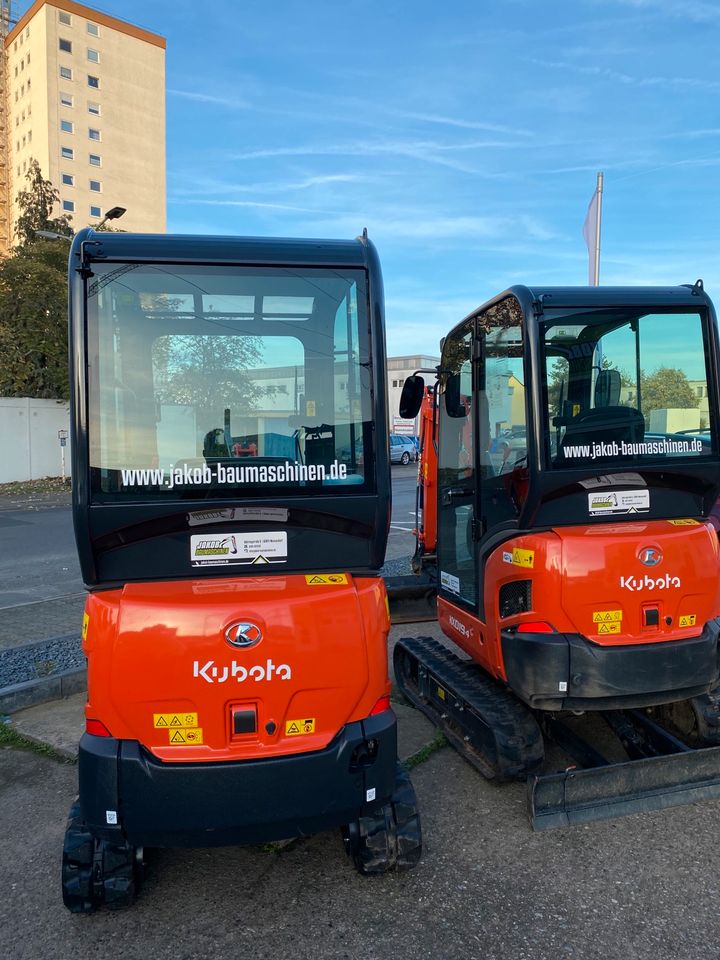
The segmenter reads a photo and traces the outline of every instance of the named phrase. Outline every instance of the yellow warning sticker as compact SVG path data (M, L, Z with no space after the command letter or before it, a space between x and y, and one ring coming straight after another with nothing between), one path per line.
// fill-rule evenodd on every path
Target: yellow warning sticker
M694 519L690 518L686 518L684 519L677 519L669 520L668 522L673 525L678 526L689 526L700 525L700 522Z
M190 713L179 712L175 713L169 713L153 714L153 726L156 728L189 728L198 726L198 717L197 713Z
M597 631L598 635L617 634L621 633L621 623L616 621L616 622L599 623Z
M305 718L307 719L288 720L285 724L285 732L286 736L293 736L314 733L316 720L315 718Z
M696 614L687 614L680 616L678 621L679 627L688 627L696 625Z
M312 400L308 400L306 403L306 416L316 416L316 402Z
M446 692L443 688L438 686L437 689L437 693L438 697L444 701L446 698Z
M176 728L168 730L168 742L172 745L197 745L203 743L203 732L202 728Z
M622 620L622 610L613 610L609 611L595 611L592 615L594 623L601 623L618 622Z
M518 548L514 548L512 552L512 563L525 568L534 568L534 551Z
M306 584L313 585L341 585L349 583L348 582L347 574L337 573L325 574L305 575Z
M85 640L87 636L89 621L89 615L85 612L83 616L81 636L82 640Z

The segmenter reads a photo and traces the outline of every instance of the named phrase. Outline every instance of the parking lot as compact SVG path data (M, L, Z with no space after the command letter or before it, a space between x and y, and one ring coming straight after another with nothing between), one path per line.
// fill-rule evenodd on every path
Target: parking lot
M612 960L716 957L720 935L717 900L719 860L720 802L709 802L535 835L528 824L525 784L497 786L484 780L448 746L437 749L432 725L410 708L397 702L402 756L416 758L412 774L423 818L424 852L420 865L410 873L370 879L357 876L345 856L338 833L326 833L289 844L247 849L149 850L147 882L135 906L127 912L74 916L63 908L60 892L60 858L66 813L76 792L77 767L39 753L7 747L0 748L0 873L4 895L0 901L0 956L15 960L110 957L179 960L222 958L393 960L400 957L470 960L547 960L564 957ZM395 551L398 558L409 552L415 466L393 466ZM437 625L425 623L393 627L393 637L434 633ZM61 725L47 710L47 727ZM76 719L78 736L82 718L81 704Z
M0 904L0 952L12 960L109 957L185 960L205 958L363 958L384 960L397 957L538 960L561 957L661 959L715 957L720 929L717 906L719 803L710 803L534 835L525 816L525 785L495 786L485 781L450 749L444 747L412 771L423 814L425 849L421 864L411 873L372 879L362 878L349 867L338 834L323 834L280 848L149 851L148 882L130 912L75 916L66 912L60 899L59 872L64 817L75 790L76 768L29 752L0 750L0 816L3 832L2 867L4 896ZM403 731L419 722L407 707L398 707Z

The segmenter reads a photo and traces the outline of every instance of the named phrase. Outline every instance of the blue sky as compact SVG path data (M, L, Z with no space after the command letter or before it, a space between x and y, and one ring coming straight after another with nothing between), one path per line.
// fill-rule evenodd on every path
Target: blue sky
M439 338L467 312L513 283L586 284L588 258L581 230L599 169L605 172L601 283L682 283L701 277L720 300L720 221L718 208L720 151L720 78L717 73L720 3L686 0L503 0L494 3L370 0L360 3L229 0L105 0L96 7L166 36L168 230L182 232L348 238L367 228L380 253L384 271L390 355L436 351Z

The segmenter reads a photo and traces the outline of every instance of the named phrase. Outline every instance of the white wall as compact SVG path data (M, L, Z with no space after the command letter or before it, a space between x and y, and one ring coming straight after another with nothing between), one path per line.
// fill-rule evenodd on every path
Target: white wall
M61 450L58 434L59 429L69 431L69 407L68 402L25 398L0 398L0 447L2 454L0 461L0 483L61 476ZM70 477L70 442L68 437L65 453L65 474Z

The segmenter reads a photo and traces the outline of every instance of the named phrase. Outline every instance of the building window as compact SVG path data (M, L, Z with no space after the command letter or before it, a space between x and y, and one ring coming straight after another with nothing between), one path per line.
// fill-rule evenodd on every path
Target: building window
M30 52L28 52L27 57L27 63L29 67L30 61Z
M72 148L66 147L61 147L61 155L63 159L70 159L70 160L74 159L74 152Z
M95 37L99 37L99 27L96 23L88 22L86 24L87 29L87 33Z
M74 105L74 101L73 96L69 94L61 93L60 96L60 101L62 106L72 108Z
M60 51L65 52L72 53L72 42L69 40L60 37L59 42L59 47Z
M101 158L99 155L89 154L89 164L96 166L101 166Z
M32 142L32 130L29 130L27 135L28 141L28 143Z
M27 136L23 135L22 142L23 148L26 144L26 137Z
M24 57L21 61L20 66L20 70L23 71L24 71L24 66L25 64Z
M90 217L100 218L102 215L102 209L98 206L90 206Z
M64 79L72 80L72 70L71 68L60 66L60 77Z
M94 115L99 116L101 115L101 109L100 104L92 102L88 102L88 112Z
M62 175L62 184L69 186L74 186L74 176L70 174L64 173Z
M62 205L64 211L74 212L75 206L74 202L69 200L63 200Z
M99 129L95 128L89 128L88 135L91 140L100 141L101 139L101 133Z
M73 133L73 125L72 121L66 120L60 120L60 128L62 132L69 133Z
M31 85L31 79L28 79L27 84L28 92L30 91Z
M99 89L100 85L100 81L98 77L94 76L88 75L88 86Z
M19 124L19 117L17 116L16 115L15 122L16 128Z
M94 192L101 192L101 182L96 180L90 180L89 183L90 190Z
M59 11L58 16L59 22L65 25L71 25L72 21L71 15L68 13L63 11Z
M87 57L88 61L95 63L100 63L100 56L99 52L93 49L89 48L87 50Z

